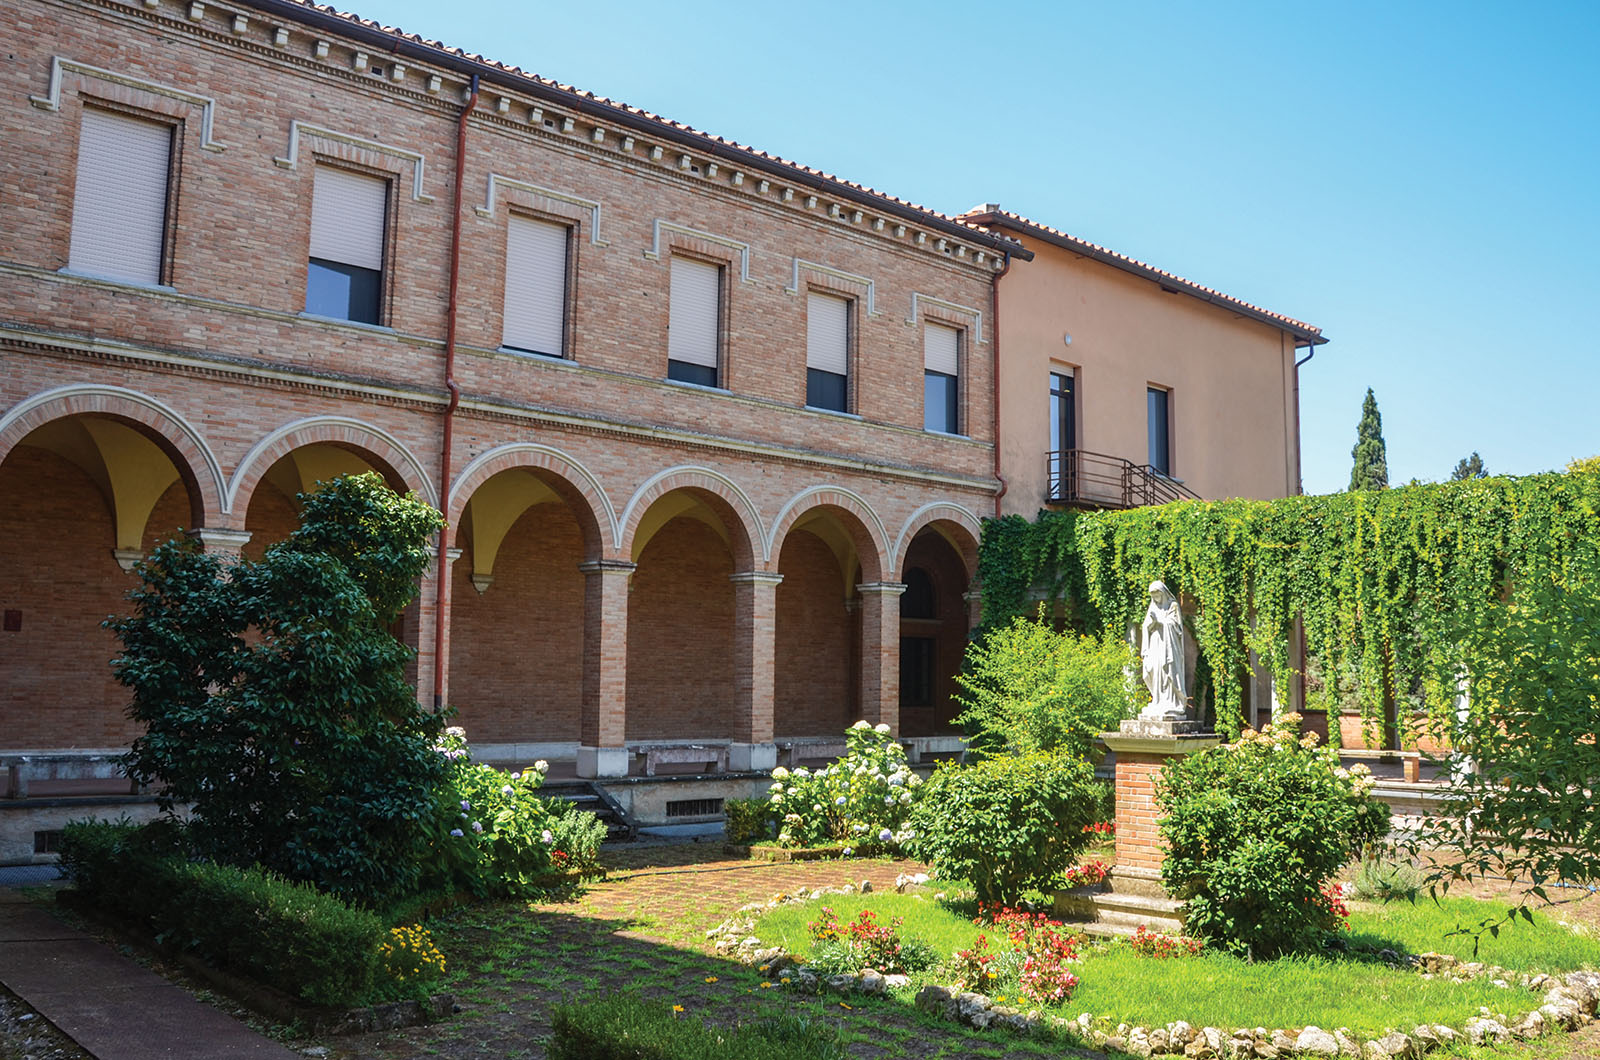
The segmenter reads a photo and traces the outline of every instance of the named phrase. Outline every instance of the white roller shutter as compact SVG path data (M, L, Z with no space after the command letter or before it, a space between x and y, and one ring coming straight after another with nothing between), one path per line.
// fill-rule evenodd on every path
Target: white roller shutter
M936 324L929 323L925 325L925 370L952 376L958 376L958 367L959 333L958 329Z
M563 356L564 350L568 230L565 226L511 215L507 231L503 345L554 356Z
M388 181L332 167L319 165L315 169L313 194L310 257L377 271L382 269Z
M718 330L721 268L716 266L674 256L671 260L669 304L669 359L715 369L718 362Z
M150 284L160 283L172 142L171 126L85 107L82 118L69 256L70 268L113 279Z
M848 341L849 301L843 298L812 292L808 298L807 367L840 375L846 375L848 371Z

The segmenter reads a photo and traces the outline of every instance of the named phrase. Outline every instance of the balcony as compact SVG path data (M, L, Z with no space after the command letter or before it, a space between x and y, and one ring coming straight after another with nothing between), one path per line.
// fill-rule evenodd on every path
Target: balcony
M1201 498L1178 481L1163 474L1148 464L1136 464L1124 458L1078 449L1047 452L1047 503L1091 509L1120 509L1163 504L1179 500L1197 500Z

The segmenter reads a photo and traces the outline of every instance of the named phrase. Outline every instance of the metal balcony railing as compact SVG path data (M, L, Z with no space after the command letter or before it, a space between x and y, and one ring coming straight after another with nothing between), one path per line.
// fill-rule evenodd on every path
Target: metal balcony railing
M1178 481L1163 474L1148 464L1136 464L1124 458L1080 449L1047 452L1047 503L1090 508L1128 508L1163 504L1178 500L1199 500L1199 496Z

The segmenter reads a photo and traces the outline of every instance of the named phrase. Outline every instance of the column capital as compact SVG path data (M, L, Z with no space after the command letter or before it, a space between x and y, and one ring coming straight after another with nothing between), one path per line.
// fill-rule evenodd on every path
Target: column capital
M446 561L452 564L459 560L464 555L464 548L452 547L445 550Z
M863 595L898 596L904 593L908 587L904 583L879 581L880 582L861 583L856 586L857 591Z
M197 541L208 550L213 550L238 552L253 536L251 531L220 528L196 528L186 531L186 536Z
M768 585L775 586L783 581L784 577L781 573L766 571L742 571L732 573L728 576L729 580L736 584Z
M637 564L626 560L604 559L582 561L578 566L579 570L587 575L592 574L622 573L631 574L637 569Z

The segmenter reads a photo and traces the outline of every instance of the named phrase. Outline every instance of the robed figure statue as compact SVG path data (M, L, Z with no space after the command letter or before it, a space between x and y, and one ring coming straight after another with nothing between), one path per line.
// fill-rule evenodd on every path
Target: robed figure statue
M1186 719L1187 706L1184 633L1182 615L1176 598L1161 580L1150 583L1149 592L1151 601L1142 624L1142 670L1144 682L1151 695L1151 702L1140 714L1141 719L1179 721Z

